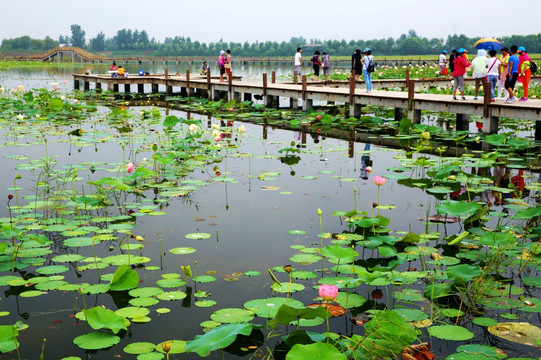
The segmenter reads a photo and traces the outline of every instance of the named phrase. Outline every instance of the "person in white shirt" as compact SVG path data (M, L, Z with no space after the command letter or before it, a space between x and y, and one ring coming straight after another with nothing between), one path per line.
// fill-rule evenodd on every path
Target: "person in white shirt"
M495 89L499 79L501 75L500 72L500 67L501 61L496 57L497 53L496 50L490 50L489 53L490 57L486 61L486 66L488 70L487 77L487 81L491 86L491 102L495 102Z
M486 64L487 60L486 55L486 50L480 49L478 52L477 57L473 60L471 64L472 72L472 76L475 80L475 93L474 100L477 100L480 86L484 83L484 80L487 75L487 69ZM484 86L482 91L485 91Z
M443 75L443 69L446 68L446 64L447 62L446 58L447 50L443 50L439 57L439 62L438 62L440 69L438 73L438 75Z
M300 48L297 48L297 52L295 55L294 64L297 72L300 77L302 74L302 69L301 71L302 63L302 57L301 52L302 54L302 48L298 47Z

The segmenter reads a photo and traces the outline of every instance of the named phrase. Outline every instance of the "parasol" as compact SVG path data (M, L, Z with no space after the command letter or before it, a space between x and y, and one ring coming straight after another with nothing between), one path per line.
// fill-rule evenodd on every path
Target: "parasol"
M483 38L479 40L473 45L473 46L478 49L493 50L499 50L503 49L504 46L496 39L492 38Z

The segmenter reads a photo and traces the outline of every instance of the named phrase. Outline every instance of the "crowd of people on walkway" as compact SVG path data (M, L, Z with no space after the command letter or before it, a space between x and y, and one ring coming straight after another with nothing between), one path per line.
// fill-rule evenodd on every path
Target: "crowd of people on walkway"
M483 49L479 49L476 57L473 61L469 62L466 48L461 48L453 51L449 59L449 69L454 79L453 96L453 100L458 100L456 92L460 91L461 100L466 100L464 89L464 78L470 68L472 72L472 77L475 81L474 100L478 100L479 90L482 85L483 91L487 90L485 84L490 84L490 89L491 103L497 100L505 100L506 103L511 103L517 101L515 88L517 81L522 83L523 91L523 95L518 101L528 101L529 83L533 72L535 72L537 67L531 60L525 48L514 45L509 48L504 47L501 51L501 56L498 58L496 50L490 50L487 58L487 51ZM444 49L440 55L438 63L440 67L439 75L446 75L446 68L447 62L446 55L447 51Z

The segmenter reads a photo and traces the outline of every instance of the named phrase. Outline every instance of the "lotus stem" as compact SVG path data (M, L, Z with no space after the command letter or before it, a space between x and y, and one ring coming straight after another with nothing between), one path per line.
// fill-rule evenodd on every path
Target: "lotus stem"
M91 247L94 260L94 262L98 277L98 282L100 278L100 276L99 269L97 264L97 260L94 248L94 244L96 240L96 236L94 236L92 242ZM83 298L84 300L84 297Z
M44 338L42 344L41 354L40 355L39 360L43 360L44 358L44 351L46 340L46 338Z
M15 326L13 326L13 334L15 341L16 350L18 358L18 360L21 360L21 358L19 350L19 344L17 340L17 334L16 336Z

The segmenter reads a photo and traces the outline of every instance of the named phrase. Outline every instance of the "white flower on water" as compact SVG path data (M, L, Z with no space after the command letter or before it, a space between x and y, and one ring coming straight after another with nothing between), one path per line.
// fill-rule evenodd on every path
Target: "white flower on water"
M18 114L17 117L18 120L20 120L24 119L24 115L20 114Z
M242 124L238 129L239 132L241 133L245 133L245 129L246 130L244 126Z
M192 134L198 131L198 126L196 124L191 124L189 127L190 134L191 132Z
M78 104L78 100L76 98L74 101L74 104Z
M65 96L61 96L61 99L62 101L65 100Z
M213 123L212 125L212 129L216 130L220 128L220 125L216 123Z
M216 129L214 129L211 134L212 136L216 138L216 137L220 135L220 131Z

